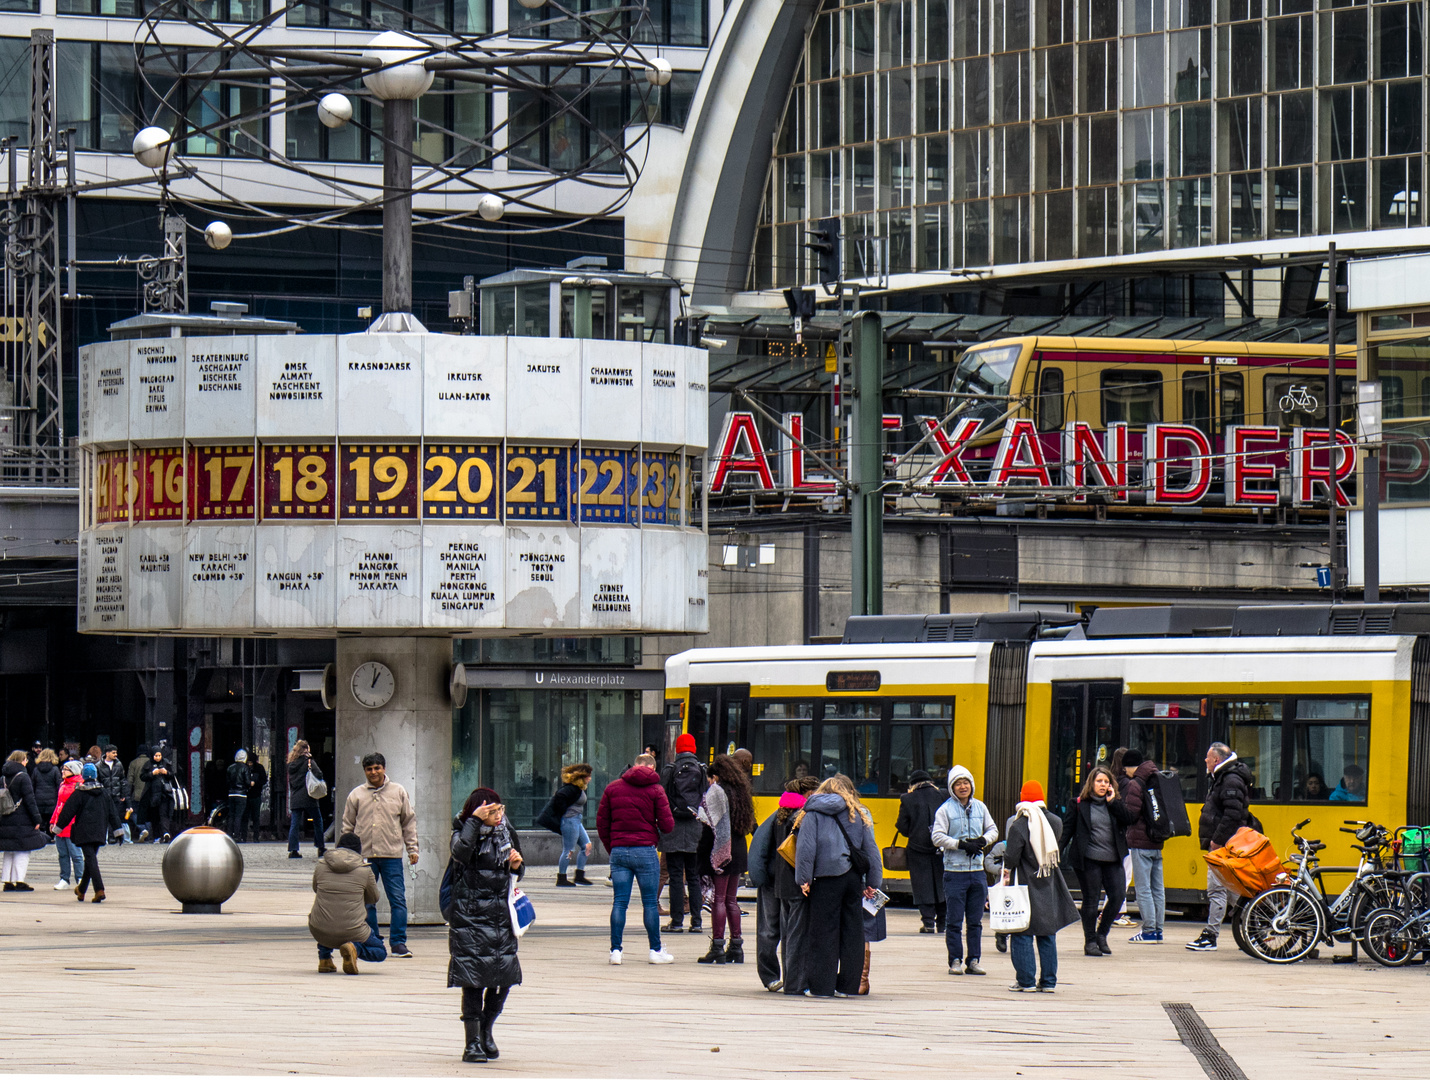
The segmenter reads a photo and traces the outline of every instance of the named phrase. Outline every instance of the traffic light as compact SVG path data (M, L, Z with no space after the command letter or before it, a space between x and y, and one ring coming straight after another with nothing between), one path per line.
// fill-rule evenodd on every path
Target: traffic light
M816 313L816 290L803 288L790 288L782 291L791 317L797 319L812 319Z
M805 246L818 253L818 272L817 279L821 285L835 284L842 280L842 269L840 223L839 218L826 218L819 221L817 228L809 231L809 239Z

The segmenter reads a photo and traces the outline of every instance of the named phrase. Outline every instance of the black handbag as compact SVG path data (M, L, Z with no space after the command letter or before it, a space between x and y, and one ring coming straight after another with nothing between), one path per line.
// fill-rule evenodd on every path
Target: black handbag
M908 872L908 847L897 847L897 840L900 833L896 830L894 841L891 845L882 848L882 860L884 869L893 872Z

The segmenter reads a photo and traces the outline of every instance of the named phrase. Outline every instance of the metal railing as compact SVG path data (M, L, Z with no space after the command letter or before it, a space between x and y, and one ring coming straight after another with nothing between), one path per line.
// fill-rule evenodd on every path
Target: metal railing
M71 488L78 490L80 479L80 456L76 447L37 448L33 447L0 447L0 486Z

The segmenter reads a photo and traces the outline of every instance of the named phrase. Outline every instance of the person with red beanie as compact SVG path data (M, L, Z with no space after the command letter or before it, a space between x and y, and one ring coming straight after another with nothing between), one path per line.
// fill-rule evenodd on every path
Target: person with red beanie
M702 834L702 825L696 816L707 787L707 775L697 756L697 745L694 736L684 732L675 741L676 756L661 769L661 781L674 819L674 830L660 837L657 850L664 855L669 876L670 922L664 928L665 932L674 934L685 933L684 914L687 909L687 890L691 933L703 930L698 851Z
M1046 809L1042 785L1032 780L1023 783L1015 813L1007 822L1003 877L1004 884L1012 884L1016 874L1018 884L1028 886L1031 912L1029 928L1009 937L1011 958L1017 979L1008 989L1014 992L1054 992L1057 979L1056 933L1063 927L1079 921L1080 915L1059 868L1059 845L1063 824L1061 818Z
M614 895L610 919L611 937L610 964L621 965L623 957L623 933L633 884L639 884L643 909L643 919L650 946L649 963L668 964L675 958L662 947L659 917L659 864L656 847L661 834L671 833L676 825L652 755L638 755L633 766L604 788L597 810L597 831L608 852Z

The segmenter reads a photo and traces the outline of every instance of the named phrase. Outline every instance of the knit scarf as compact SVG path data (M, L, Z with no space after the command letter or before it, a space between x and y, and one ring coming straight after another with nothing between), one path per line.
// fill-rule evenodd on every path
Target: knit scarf
M719 782L708 785L696 818L712 829L714 840L711 856L711 864L717 873L732 860L732 842L728 798Z
M1043 811L1046 805L1043 800L1032 802L1018 802L1015 815L1024 818L1028 821L1030 836L1030 843L1038 862L1037 877L1047 877L1059 865L1059 850L1056 837Z

